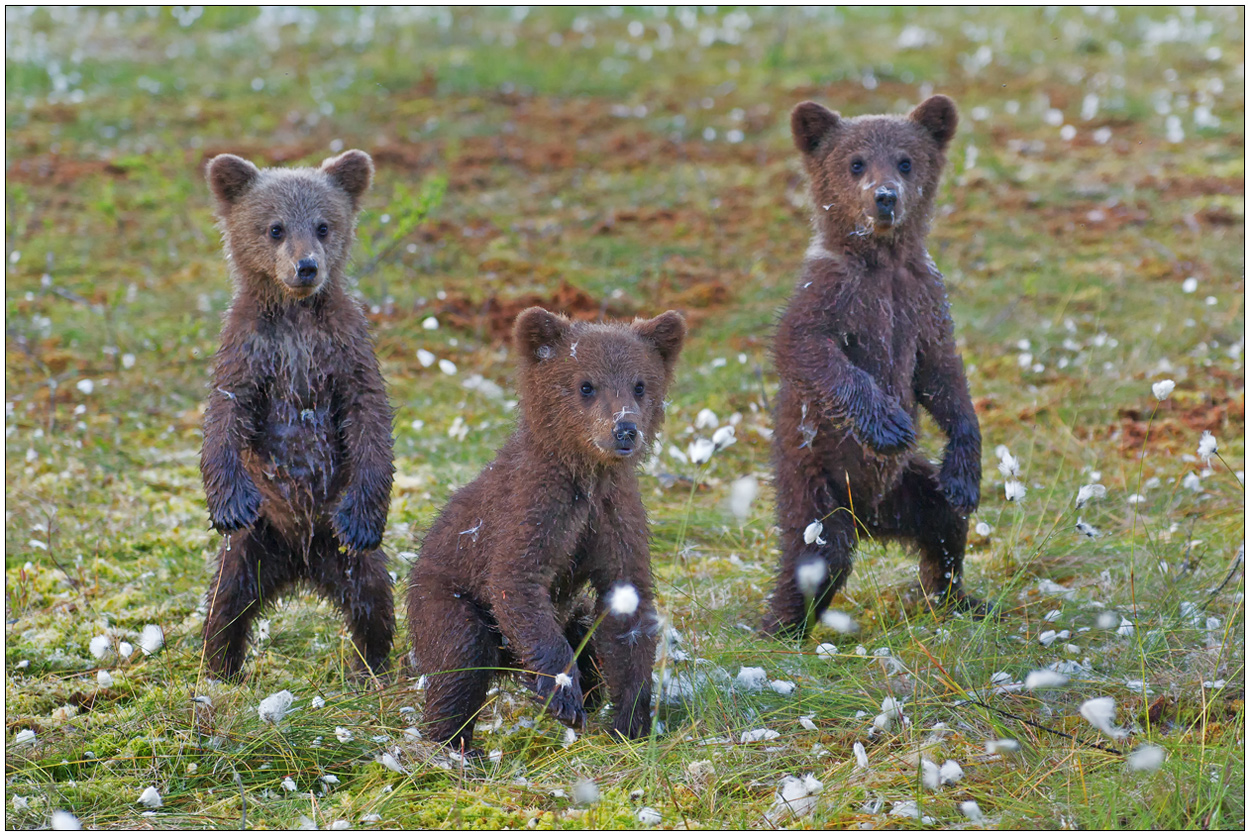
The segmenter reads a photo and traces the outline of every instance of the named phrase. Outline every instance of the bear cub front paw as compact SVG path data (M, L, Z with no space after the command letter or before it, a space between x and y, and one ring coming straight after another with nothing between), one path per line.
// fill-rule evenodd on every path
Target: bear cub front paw
M377 514L371 513L363 501L358 491L349 489L344 495L332 520L333 531L342 545L354 552L367 552L378 548L381 544L384 526L384 517L379 522Z
M214 528L221 533L228 533L249 527L258 520L262 496L249 476L241 472L237 477L231 480L225 496L215 501L213 496L209 495L209 507L210 519Z
M938 479L943 493L955 512L965 516L975 511L979 504L980 496L980 472L975 463L969 462L966 455L953 451L948 453L943 462Z
M889 455L900 453L914 445L917 438L911 416L896 403L887 403L864 421L859 422L857 429L862 441L879 453Z

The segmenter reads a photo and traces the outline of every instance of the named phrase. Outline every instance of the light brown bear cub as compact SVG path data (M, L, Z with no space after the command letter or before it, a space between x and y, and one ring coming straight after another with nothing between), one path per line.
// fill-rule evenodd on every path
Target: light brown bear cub
M261 169L233 154L214 157L207 169L236 291L223 327L204 424L201 467L212 525L226 535L208 594L204 633L207 663L216 674L232 677L240 672L252 619L289 585L305 582L336 604L349 622L361 668L384 671L393 636L393 599L385 554L379 549L388 512L392 477L392 414L361 306L346 294L344 272L354 238L356 213L374 172L369 155L350 150L313 169Z
M515 320L513 344L519 358L520 413L516 431L478 478L452 496L426 537L409 579L408 621L417 670L428 677L424 721L432 738L467 751L492 678L502 669L519 669L527 686L558 720L577 727L585 723L587 710L607 696L615 707L613 731L629 739L647 735L651 725L651 676L657 632L649 557L648 528L635 471L663 421L663 403L685 335L685 321L676 311L630 325L573 322L539 308L529 308ZM596 596L593 606L581 593L587 583Z
M957 112L951 99L938 95L925 100L907 116L844 117L810 101L792 111L792 134L810 179L815 231L798 283L777 332L773 351L780 381L774 436L774 465L783 556L764 629L775 634L803 636L850 576L852 552L860 535L902 539L919 550L921 586L935 601L981 612L983 605L963 592L963 564L968 514L978 506L982 439L955 341L943 280L927 250L926 237L946 150L956 130ZM948 439L940 468L916 449L917 411L924 407Z

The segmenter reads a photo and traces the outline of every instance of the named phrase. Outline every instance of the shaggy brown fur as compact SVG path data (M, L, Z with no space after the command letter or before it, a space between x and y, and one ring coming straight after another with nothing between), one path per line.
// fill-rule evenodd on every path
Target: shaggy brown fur
M513 344L519 356L520 414L517 429L482 475L452 496L426 537L408 584L408 621L417 669L429 676L424 720L432 738L466 750L492 678L502 669L520 669L527 685L559 721L579 726L585 723L587 706L602 700L604 687L615 708L613 730L628 739L646 735L650 730L651 676L657 628L649 560L648 527L635 473L663 419L663 402L685 334L684 319L674 311L633 325L575 323L539 308L529 308L516 319ZM614 587L632 584L640 600L633 614L611 613L607 600ZM588 583L598 598L593 608L580 592ZM574 654L599 618L600 622L576 659Z
M354 238L355 216L374 171L368 154L351 150L313 169L263 170L231 154L213 158L206 175L213 192L236 292L224 324L205 418L201 468L212 525L225 535L216 574L207 593L208 616L204 627L207 661L213 672L230 677L240 673L252 619L288 585L307 582L339 606L350 625L360 662L375 673L384 670L393 635L393 595L384 553L379 548L387 516L392 478L392 415L362 309L344 293L344 270Z
M926 249L925 239L947 147L955 131L958 115L951 99L934 95L906 117L868 116L845 119L813 102L802 102L792 113L792 133L810 179L816 231L797 286L776 334L774 354L781 381L774 434L774 461L783 558L764 629L773 634L804 635L850 574L858 521L860 534L908 540L920 550L920 582L926 594L964 608L981 608L961 587L968 514L978 506L982 440L955 342L942 278ZM927 409L949 439L940 470L915 451L917 406ZM818 539L807 544L804 531L816 520L824 525Z

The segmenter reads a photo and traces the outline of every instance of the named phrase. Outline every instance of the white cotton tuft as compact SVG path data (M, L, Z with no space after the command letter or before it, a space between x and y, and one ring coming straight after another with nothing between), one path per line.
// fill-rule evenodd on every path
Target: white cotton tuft
M258 715L261 721L272 724L276 724L280 722L291 707L294 698L290 690L284 690L264 698L258 705Z
M774 730L765 728L759 728L743 732L740 737L740 743L745 744L772 740L780 737L780 733Z
M33 730L27 729L22 729L17 732L14 738L14 743L17 745L33 744L36 739L36 734Z
M297 786L293 779L289 776L286 776L281 783L283 789L288 792L293 792L297 790Z
M815 597L828 576L827 562L821 557L813 557L799 564L795 572L797 585L802 594L809 599Z
M743 689L751 691L761 691L768 681L765 671L762 667L745 667L741 667L735 679L737 686Z
M89 643L89 650L93 657L97 659L102 659L111 651L112 644L109 638L103 635L99 635L91 639Z
M812 544L825 545L826 541L819 536L823 533L823 523L819 521L814 521L807 526L804 532L804 540L806 544Z
M419 349L416 354L418 361L422 367L427 368L434 364L437 358L433 353L425 349Z
M312 698L311 703L311 707L314 709L319 709L325 707L325 700L319 695L317 695Z
M130 642L122 641L117 644L117 651L119 656L124 659L128 659L132 654L134 650L133 646Z
M824 625L842 634L853 634L859 632L859 626L852 617L845 613L835 610L827 610L822 616L821 620Z
M770 682L769 687L775 692L783 696L789 696L798 688L794 682L785 680L774 680Z
M376 757L375 761L387 769L397 773L406 774L406 772L395 757L390 752L384 752Z
M1067 676L1050 670L1043 669L1030 672L1024 680L1024 688L1029 691L1051 689L1064 687L1069 681Z
M82 830L80 819L67 811L59 810L55 810L51 815L51 819L50 826L52 830Z
M636 811L636 816L640 823L646 826L656 826L662 821L662 817L660 813L651 807L644 807Z
M713 434L711 440L715 450L720 450L732 445L736 442L735 428L729 425L718 428Z
M750 475L738 479L731 483L730 492L730 510L739 521L745 521L749 515L751 506L758 495L759 489L758 479L754 476Z
M939 771L939 767L934 763L926 759L921 759L921 776L923 786L928 789L935 789L939 787L941 783Z
M960 803L959 808L962 814L974 825L980 825L984 823L984 817L980 808L976 801L969 800Z
M137 802L141 805L150 808L160 808L163 804L160 794L154 786L150 786L143 790Z
M981 521L976 524L975 531L980 537L988 537L992 531L991 527L987 522Z
M813 719L814 715L804 715L799 717L799 723L805 730L812 731L818 731L819 727L814 723Z
M1005 496L1008 501L1017 501L1025 497L1027 490L1023 483L1015 480L1009 480L1004 485Z
M1119 626L1116 631L1119 636L1127 638L1132 637L1135 632L1135 628L1132 622L1125 618L1121 617L1121 621Z
M422 321L423 329L432 331L439 329L439 323L436 317L432 316L429 316Z
M575 804L579 806L590 806L596 804L600 798L600 792L598 786L594 781L587 779L581 779L575 783L572 789L572 797Z
M100 670L97 674L97 683L100 688L110 688L114 683L114 679L108 670Z
M1020 469L1020 461L1010 453L1005 446L1001 446L997 449L997 453L1000 460L999 465L1000 473L1005 477L1014 477L1019 475Z
M816 655L820 658L831 659L835 657L838 651L837 647L831 643L820 643L815 649Z
M1217 441L1210 431L1204 431L1201 437L1197 450L1197 454L1209 465L1211 457L1218 451L1218 445Z
M1006 738L1001 739L986 741L985 747L988 754L1007 753L1012 753L1017 751L1021 748L1017 740Z
M802 778L798 778L786 775L782 780L780 788L776 791L774 803L765 814L766 821L775 826L792 817L799 818L807 815L815 809L820 794L823 790L823 784L812 775L808 774Z
M335 735L339 742L344 743L351 741L353 739L354 735L352 731L344 727L335 727Z
M1162 766L1166 756L1165 749L1156 745L1147 743L1141 745L1128 755L1126 761L1129 768L1134 771L1154 772Z
M156 625L149 624L144 627L139 638L139 646L143 653L147 656L153 655L163 647L165 640L164 634L161 628Z
M1100 499L1106 496L1107 491L1104 485L1095 483L1082 486L1078 491L1076 502L1076 508L1081 508L1088 502L1093 499Z
M713 411L707 408L704 408L700 410L695 419L694 426L699 430L710 429L719 425L718 417Z
M568 688L572 686L573 680L569 674L563 672L556 674L554 679L556 687L561 688Z
M440 359L438 362L438 366L441 372L447 375L455 375L457 371L457 366L451 360L445 359Z
M1152 392L1155 398L1161 401L1167 399L1175 388L1175 382L1169 378L1152 383Z
M690 462L697 465L709 462L716 448L712 441L702 438L697 438L687 447L687 454Z
M613 587L609 594L608 605L612 614L625 616L634 614L639 606L640 600L637 590L631 583L620 583Z
M953 760L946 760L939 769L939 776L941 784L950 785L954 785L964 778L965 774L963 769L959 763Z
M1098 697L1085 701L1080 708L1080 713L1089 723L1112 739L1119 739L1125 736L1125 731L1115 726L1115 703L1113 697Z
M869 763L865 748L862 742L856 741L853 746L853 751L859 769L868 769Z

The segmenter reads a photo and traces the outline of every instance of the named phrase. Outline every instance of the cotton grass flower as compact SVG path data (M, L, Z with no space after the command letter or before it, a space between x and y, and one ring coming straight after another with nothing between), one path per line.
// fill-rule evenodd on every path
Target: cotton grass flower
M1101 535L1101 531L1094 526L1089 524L1078 518L1075 527L1078 532L1084 536L1093 539L1097 538Z
M283 690L265 698L259 703L257 711L261 721L275 725L279 723L290 709L294 699L292 693L288 690Z
M735 682L738 687L750 691L760 691L767 684L768 680L765 670L761 667L747 667L743 666L735 678Z
M831 643L821 643L814 649L818 658L831 659L835 657L838 651L837 646Z
M159 808L164 805L162 799L157 789L153 786L149 786L143 790L138 800L138 804L153 809Z
M864 770L868 769L869 762L863 742L857 741L853 745L853 751L857 764L857 768Z
M1210 460L1218 449L1218 444L1216 439L1210 431L1204 431L1201 437L1197 450L1198 456L1203 459L1206 464L1210 466Z
M1020 472L1020 463L1018 458L1014 457L1005 446L1000 445L996 450L999 460L998 468L1002 475L1009 478L1018 476Z
M859 626L852 617L845 613L835 610L827 610L821 617L822 623L826 626L841 634L856 634L859 630Z
M769 687L776 693L783 696L789 696L796 690L797 686L794 682L786 680L774 680L769 683Z
M636 811L636 816L639 822L645 826L652 827L659 825L662 820L661 814L653 808L649 807L643 807Z
M114 680L111 674L106 670L100 670L97 674L97 683L100 688L109 688L114 684Z
M1127 734L1124 730L1115 726L1115 700L1111 697L1098 697L1085 701L1080 708L1080 715L1093 726L1114 740L1122 739Z
M776 739L780 737L780 733L774 730L765 728L759 728L743 732L740 737L740 744L746 744L760 742Z
M123 659L128 659L133 653L134 649L132 644L126 641L118 642L117 649L118 655Z
M395 757L389 752L383 752L375 758L375 762L381 765L388 770L402 774L406 774L406 772Z
M758 479L751 474L738 479L731 483L729 507L731 511L740 522L745 521L749 515L751 506L758 495L759 489Z
M640 600L637 590L631 583L621 583L614 586L609 594L608 605L610 612L615 615L626 616L634 614L639 606Z
M1166 400L1170 395L1174 389L1175 385L1174 381L1170 379L1163 379L1152 384L1152 392L1155 398L1160 401Z
M1147 743L1139 746L1127 756L1126 762L1130 770L1134 771L1155 772L1162 766L1166 756L1165 749L1156 745Z
M572 791L572 797L575 805L587 807L596 804L600 798L600 792L598 786L594 781L587 779L581 779L574 784Z
M344 727L335 727L335 735L339 742L344 743L351 741L353 739L354 735L352 731Z
M1024 680L1024 689L1030 691L1051 689L1065 687L1068 683L1068 676L1049 670L1043 669L1030 672Z
M1005 496L1008 501L1017 501L1023 499L1027 492L1027 490L1023 483L1016 480L1008 480L1004 486Z
M976 801L968 800L960 803L959 808L961 813L974 825L983 825L985 821L984 817L980 808Z
M82 829L80 820L71 813L63 810L54 810L51 815L50 826L52 830L80 830Z
M718 451L730 446L736 442L735 427L727 425L717 429L713 434L711 439L714 449Z
M715 445L712 441L702 438L697 438L687 447L687 454L690 462L697 465L709 462L716 449Z
M922 759L920 764L922 785L928 789L937 789L940 785L939 767L933 762L926 759Z
M286 776L281 783L282 788L287 792L294 792L297 790L297 786L293 779L290 776Z
M776 792L774 803L765 814L765 820L775 827L790 818L800 818L809 814L815 809L824 785L810 773L800 778L787 775L782 780L781 785Z
M940 784L952 786L964 778L965 772L959 763L954 760L947 759L942 765L939 770Z
M1107 492L1105 486L1097 483L1084 485L1078 490L1075 507L1079 509L1092 500L1104 498Z
M707 408L702 408L696 416L694 424L696 430L705 430L718 426L719 422L718 417L713 411Z
M824 545L828 543L820 536L823 532L823 523L819 521L814 521L807 526L804 532L804 540L806 544L811 544Z
M825 559L814 557L800 563L795 571L797 585L804 596L808 598L814 597L820 590L828 576L828 568Z
M111 641L107 636L99 635L91 639L89 643L89 650L93 657L97 659L102 659L109 653L112 647Z
M144 627L139 638L139 646L145 656L150 656L156 653L163 647L165 640L163 631L159 626L150 624Z
M22 729L17 732L14 738L14 745L22 745L33 744L36 739L36 734L33 730L27 729Z
M566 673L562 672L555 675L554 680L556 687L561 688L570 688L573 683L571 676Z

